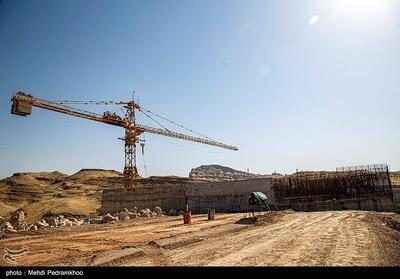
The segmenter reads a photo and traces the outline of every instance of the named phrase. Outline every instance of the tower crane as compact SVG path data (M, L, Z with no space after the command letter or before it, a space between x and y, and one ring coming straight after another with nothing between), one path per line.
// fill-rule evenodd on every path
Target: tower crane
M124 177L124 183L125 187L132 187L135 183L135 179L139 177L136 165L136 144L139 143L139 136L144 133L149 133L184 140L231 150L237 151L239 148L216 141L197 133L200 137L196 137L172 131L166 128L150 116L153 115L161 118L188 130L195 133L195 132L146 109L142 108L135 100L129 101L70 101L66 100L60 101L54 101L39 99L25 92L19 91L11 98L12 104L11 113L22 116L26 116L31 114L33 106L44 109L86 119L120 127L125 128L125 137L123 139L125 143L125 164L123 173ZM101 104L106 105L111 104L123 106L124 118L113 112L105 111L103 115L72 107L65 104L73 104L77 105L84 104ZM162 129L148 126L136 123L136 111L139 111L159 124L163 127Z

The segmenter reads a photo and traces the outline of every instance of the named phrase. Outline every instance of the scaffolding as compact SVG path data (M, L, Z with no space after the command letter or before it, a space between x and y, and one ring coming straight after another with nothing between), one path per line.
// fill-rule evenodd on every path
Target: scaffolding
M296 172L295 174L274 180L274 187L276 200L281 207L291 208L295 207L310 208L322 210L332 209L337 202L368 200L375 200L385 197L393 199L393 195L389 172L389 167L385 164L368 165L336 168L336 171L328 172Z

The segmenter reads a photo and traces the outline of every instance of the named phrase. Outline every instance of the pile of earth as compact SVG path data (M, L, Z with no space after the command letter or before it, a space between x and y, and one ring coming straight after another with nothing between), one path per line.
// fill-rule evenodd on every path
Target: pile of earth
M19 209L23 209L26 214L26 218L30 224L39 221L46 215L80 215L84 216L97 211L100 206L103 189L121 187L123 181L123 177L121 173L112 170L90 169L83 169L72 175L69 175L58 172L31 172L17 173L0 181L0 215L8 219L11 214Z

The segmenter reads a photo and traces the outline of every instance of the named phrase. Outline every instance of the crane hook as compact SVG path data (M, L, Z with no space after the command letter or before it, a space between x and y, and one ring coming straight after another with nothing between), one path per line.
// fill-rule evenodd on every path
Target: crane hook
M141 145L142 155L144 155L144 148L145 144L146 143L142 142L139 144Z

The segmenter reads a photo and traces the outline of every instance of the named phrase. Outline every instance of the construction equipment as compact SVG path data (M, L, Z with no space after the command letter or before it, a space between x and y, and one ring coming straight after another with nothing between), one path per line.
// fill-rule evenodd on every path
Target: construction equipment
M11 113L23 116L31 115L32 110L32 106L86 119L125 128L125 137L123 139L125 143L125 165L123 173L124 177L124 183L126 187L132 187L135 183L135 179L139 177L136 166L136 144L140 142L139 136L145 132L164 136L179 139L203 144L236 151L238 148L216 141L197 133L176 123L143 108L134 100L130 101L69 101L65 100L61 101L53 101L38 99L27 93L19 91L11 98L12 104ZM124 119L113 112L106 111L103 115L83 110L65 105L66 104L92 104L109 105L123 105ZM150 114L154 115L201 136L197 137L171 131L152 118ZM136 123L136 110L141 112L148 117L163 127L162 129L143 125Z
M266 194L265 194L262 192L253 192L249 195L248 199L253 217L256 217L255 212L256 211L271 211Z

